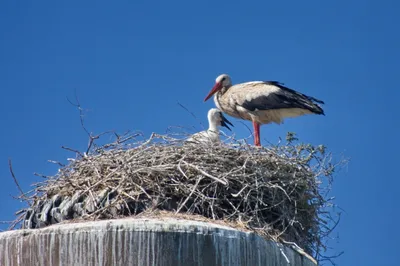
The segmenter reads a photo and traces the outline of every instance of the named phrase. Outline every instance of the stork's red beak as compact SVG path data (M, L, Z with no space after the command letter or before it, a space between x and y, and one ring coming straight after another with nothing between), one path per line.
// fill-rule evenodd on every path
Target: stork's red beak
M222 88L222 84L219 82L217 82L207 96L205 97L204 102L206 101L214 94L219 90Z

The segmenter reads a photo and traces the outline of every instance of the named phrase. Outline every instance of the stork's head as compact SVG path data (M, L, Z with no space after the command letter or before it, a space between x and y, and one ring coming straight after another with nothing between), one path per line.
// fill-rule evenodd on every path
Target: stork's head
M217 108L213 108L209 110L208 115L208 119L210 124L217 126L222 126L227 128L227 129L231 130L228 124L233 127L233 124L227 119L225 117L222 112L218 109Z
M232 87L231 78L226 74L222 74L216 78L216 82L214 86L204 100L205 101L206 101L213 95L217 92L224 88L229 88L231 85Z

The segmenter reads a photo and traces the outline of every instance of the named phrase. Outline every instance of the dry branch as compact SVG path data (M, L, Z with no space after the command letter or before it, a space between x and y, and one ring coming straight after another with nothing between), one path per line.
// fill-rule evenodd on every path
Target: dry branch
M20 193L20 198L24 200L29 206L30 204L29 198L25 195L25 194L20 186L18 181L15 175L13 170L12 163L11 159L8 160L9 168L10 172L15 184L16 184L17 188Z

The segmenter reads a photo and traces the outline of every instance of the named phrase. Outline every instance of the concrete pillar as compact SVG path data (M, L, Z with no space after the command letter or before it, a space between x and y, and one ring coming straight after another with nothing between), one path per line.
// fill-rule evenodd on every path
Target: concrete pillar
M0 233L0 266L32 266L36 265L51 266L99 266L124 265L147 266L223 266L227 265L268 266L313 266L317 265L312 260L288 247L279 247L274 241L267 241L255 234L245 232L229 227L211 223L170 218L158 219L143 219L126 218L122 219L63 224L59 224L40 229L17 230Z

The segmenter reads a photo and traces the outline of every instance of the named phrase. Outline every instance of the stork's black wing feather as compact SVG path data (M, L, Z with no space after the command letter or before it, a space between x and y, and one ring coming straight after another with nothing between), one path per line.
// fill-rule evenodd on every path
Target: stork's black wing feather
M293 94L304 97L311 101L322 104L324 104L324 102L323 101L310 96L306 95L294 90L287 87L283 86L284 84L277 81L266 81L263 83L270 85L274 85L280 88L284 91L286 91Z
M311 97L286 87L281 83L277 81L265 81L264 84L276 86L281 89L277 91L266 95L261 95L255 98L250 101L245 101L240 105L244 108L251 111L257 110L267 110L289 108L297 108L306 109L316 114L324 114L323 109L318 105L316 103L324 104L324 102L313 97Z

